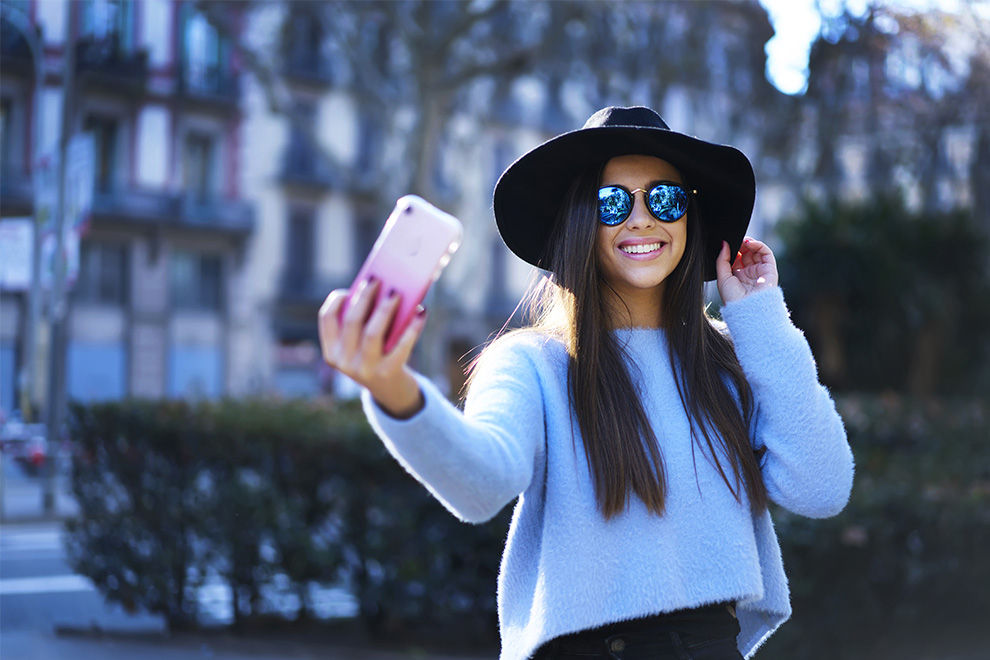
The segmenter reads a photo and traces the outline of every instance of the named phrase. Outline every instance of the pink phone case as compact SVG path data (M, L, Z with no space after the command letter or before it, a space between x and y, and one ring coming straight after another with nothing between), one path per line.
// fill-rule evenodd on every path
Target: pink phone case
M384 351L391 350L415 315L417 306L422 302L430 286L438 277L460 244L462 235L462 225L456 218L438 209L417 195L407 195L400 198L350 288L348 296L340 311L341 319L361 283L374 276L380 283L375 307L380 304L394 291L400 295L399 305L385 339Z

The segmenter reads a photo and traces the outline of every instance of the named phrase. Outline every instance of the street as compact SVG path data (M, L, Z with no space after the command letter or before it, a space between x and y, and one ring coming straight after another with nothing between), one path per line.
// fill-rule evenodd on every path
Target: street
M102 645L94 640L83 643L70 637L56 637L56 630L75 630L96 629L135 634L163 634L165 627L160 617L128 614L118 606L106 603L87 578L74 574L66 562L61 538L62 520L42 520L41 487L39 478L26 475L20 466L3 461L3 522L0 529L0 656L6 660L72 657L107 657ZM58 480L57 506L60 514L75 513L74 504L66 491L64 476ZM92 656L85 655L87 645L93 646Z
M164 633L162 618L148 615L130 615L115 605L108 605L87 579L74 574L65 560L61 542L61 522L38 522L20 524L6 523L0 529L0 655L6 659L53 658L73 656L82 657L75 652L83 650L75 640L54 636L57 629L74 630L95 629L134 633ZM91 656L100 658L101 652Z

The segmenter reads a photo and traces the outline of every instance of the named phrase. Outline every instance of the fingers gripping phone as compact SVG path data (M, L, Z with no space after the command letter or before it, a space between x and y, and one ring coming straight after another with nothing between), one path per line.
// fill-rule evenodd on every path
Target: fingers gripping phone
M350 288L348 296L340 310L341 320L361 283L374 278L380 282L377 297L371 309L375 308L395 292L400 296L398 307L385 336L384 351L389 353L414 317L431 284L436 280L460 244L463 231L461 223L453 216L442 211L418 196L407 195L400 198Z

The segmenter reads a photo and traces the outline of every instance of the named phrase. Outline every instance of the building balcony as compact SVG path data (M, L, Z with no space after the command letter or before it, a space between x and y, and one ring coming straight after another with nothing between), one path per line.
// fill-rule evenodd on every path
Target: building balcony
M226 112L237 111L240 98L240 81L238 76L218 66L204 66L192 64L187 62L180 68L177 91L180 97L188 103Z
M244 237L251 233L255 226L254 208L244 201L215 198L200 200L185 193L169 193L135 190L109 192L97 192L94 196L92 216L96 220L123 222L138 225L212 232Z
M320 307L332 289L349 287L350 281L320 277L311 272L286 270L280 279L274 319L274 330L279 339L294 341L309 339L317 340L316 316Z
M282 73L289 80L304 85L321 88L325 88L331 86L333 82L333 75L329 62L315 53L288 54L282 65Z
M245 201L214 198L202 200L190 195L180 195L179 200L180 212L177 223L185 227L210 229L233 233L248 234L253 231L255 222L253 207Z
M340 184L340 177L335 175L317 148L302 142L293 142L284 154L279 179L282 183L321 191Z
M287 267L280 279L278 300L282 307L293 307L318 308L332 289L349 287L351 282L340 279L331 280L324 277L320 277L313 273Z
M131 95L143 93L148 79L148 54L145 50L129 52L122 48L116 35L103 38L85 38L76 43L76 67L78 84L83 87Z

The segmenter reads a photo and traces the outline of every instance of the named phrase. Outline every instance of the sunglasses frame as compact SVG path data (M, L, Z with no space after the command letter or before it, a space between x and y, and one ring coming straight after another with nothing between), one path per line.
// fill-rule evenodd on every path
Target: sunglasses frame
M599 196L601 191L607 188L617 188L623 191L628 195L631 202L629 209L620 221L613 223L609 223L602 220L601 215L600 196L599 199L599 222L607 226L618 226L625 222L630 216L635 205L635 196L638 191L644 193L644 203L650 214L660 222L669 223L676 222L685 216L688 207L685 208L685 212L676 218L671 220L665 220L657 215L649 203L649 193L661 186L672 186L681 189L687 195L689 206L692 197L698 194L698 190L687 187L683 184L673 181L661 180L653 184L649 190L638 188L631 190L631 191L624 186L617 184L613 184L599 187Z

